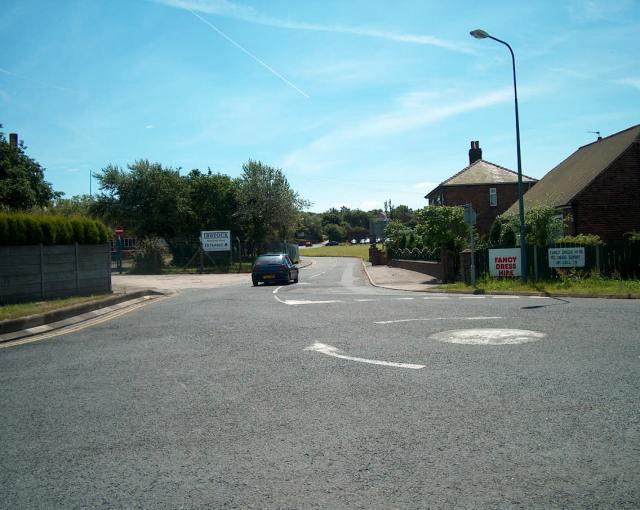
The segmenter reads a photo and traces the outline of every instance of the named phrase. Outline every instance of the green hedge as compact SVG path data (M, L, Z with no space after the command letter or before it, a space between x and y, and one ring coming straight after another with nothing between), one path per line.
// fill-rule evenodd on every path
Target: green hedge
M0 245L32 245L42 243L48 245L61 244L104 244L110 239L111 235L110 229L102 222L84 217L74 217L68 218L63 216L20 213L0 213Z

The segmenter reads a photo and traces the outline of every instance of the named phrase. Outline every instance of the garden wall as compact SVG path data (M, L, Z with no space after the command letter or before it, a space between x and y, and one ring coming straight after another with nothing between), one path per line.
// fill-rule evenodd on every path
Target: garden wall
M87 295L111 292L111 257L109 245L44 245L0 246L0 304L7 304L82 295Z

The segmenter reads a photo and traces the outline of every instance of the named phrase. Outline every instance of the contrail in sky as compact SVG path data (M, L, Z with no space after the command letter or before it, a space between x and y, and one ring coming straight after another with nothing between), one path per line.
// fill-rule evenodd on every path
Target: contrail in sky
M189 12L206 24L220 35L257 62L289 86L308 99L311 97L287 79L266 63L246 49L211 23L192 10L187 8Z

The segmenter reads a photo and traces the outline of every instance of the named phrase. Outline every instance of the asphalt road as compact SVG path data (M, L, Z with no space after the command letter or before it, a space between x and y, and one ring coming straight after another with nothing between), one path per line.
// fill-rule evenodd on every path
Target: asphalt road
M359 262L351 259L320 259L301 272L299 285L252 287L248 276L246 285L192 290L91 328L39 342L0 350L0 505L4 508L189 508L193 507L262 508L640 508L640 302L629 300L564 299L445 295L400 292L372 287L365 282ZM533 333L503 334L504 329L526 330Z

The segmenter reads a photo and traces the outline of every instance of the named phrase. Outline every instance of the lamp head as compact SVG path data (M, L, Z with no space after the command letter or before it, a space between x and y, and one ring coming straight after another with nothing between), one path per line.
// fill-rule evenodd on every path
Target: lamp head
M486 31L479 29L477 29L470 32L470 34L475 38L479 39L483 39L489 37L489 35Z

